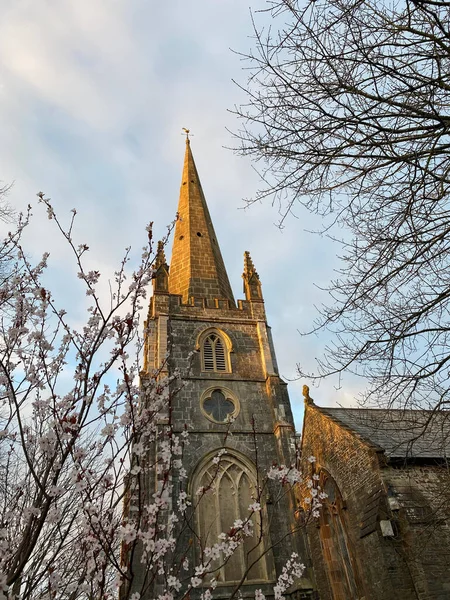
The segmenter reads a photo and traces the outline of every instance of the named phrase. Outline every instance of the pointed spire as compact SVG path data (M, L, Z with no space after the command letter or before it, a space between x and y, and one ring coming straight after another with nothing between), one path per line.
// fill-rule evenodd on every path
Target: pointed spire
M153 267L154 269L153 286L154 292L168 293L169 287L169 268L167 264L164 249L164 244L161 240L158 243L157 251Z
M244 290L245 296L247 301L262 300L262 293L261 284L258 273L255 268L249 252L247 250L244 254L244 272L242 276L244 284Z
M158 241L157 251L154 265L156 270L161 266L163 265L167 266L164 248L164 242L160 240L161 241Z
M171 294L181 294L184 303L188 302L191 297L199 297L211 300L216 298L228 300L234 307L234 298L201 185L190 146L190 141L187 137L183 172L180 193L178 209L178 218L175 229L170 270L169 289Z
M244 254L244 270L243 277L247 277L246 278L250 277L254 274L255 274L259 280L259 277L255 268L249 251L245 251Z

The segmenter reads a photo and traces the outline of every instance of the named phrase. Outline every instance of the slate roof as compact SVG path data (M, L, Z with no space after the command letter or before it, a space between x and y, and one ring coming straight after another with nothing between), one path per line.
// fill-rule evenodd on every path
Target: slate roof
M441 458L450 457L450 411L400 410L341 408L327 408L317 407L321 412L355 433L378 450L383 450L389 458Z

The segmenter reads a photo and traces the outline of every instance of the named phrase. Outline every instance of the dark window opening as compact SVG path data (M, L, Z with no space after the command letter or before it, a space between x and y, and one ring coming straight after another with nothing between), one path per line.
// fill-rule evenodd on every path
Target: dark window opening
M223 341L217 334L210 334L205 340L203 346L203 371L226 372L228 371L227 356Z
M215 421L218 422L227 422L229 416L233 414L235 410L235 406L233 402L223 394L221 390L218 389L213 391L210 397L203 402L203 408L207 415Z

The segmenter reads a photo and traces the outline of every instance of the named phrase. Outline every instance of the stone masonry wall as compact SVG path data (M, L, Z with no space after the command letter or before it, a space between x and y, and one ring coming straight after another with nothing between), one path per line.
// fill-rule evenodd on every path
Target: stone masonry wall
M255 323L242 321L203 321L172 318L170 322L170 336L172 341L171 370L176 367L181 369L183 387L174 398L172 415L176 429L182 430L186 424L189 430L189 450L184 459L184 464L190 479L199 462L211 452L217 452L223 445L228 426L212 422L202 413L200 399L206 389L216 386L230 390L239 403L240 409L235 421L230 428L231 435L227 438L226 445L251 459L257 466L261 474L265 474L274 462L279 462L279 453L274 432L276 417L275 409L282 405L286 421L293 423L288 399L279 380L273 383L275 397L268 393L266 379L261 359ZM215 326L228 335L233 345L231 356L232 373L227 374L201 373L200 353L195 350L196 339L203 330ZM274 558L278 573L289 557L295 546L289 532L293 512L286 498L275 506L270 505L271 540L275 545ZM285 543L277 544L284 537ZM253 419L256 435L253 434Z
M391 541L407 566L413 580L417 599L422 600L444 600L450 598L450 515L449 476L448 469L442 466L430 464L418 464L410 466L387 467L381 472L386 487L395 495L400 508L392 512L397 528L397 539Z
M334 479L342 495L346 507L344 517L350 546L362 581L361 596L365 600L442 600L450 598L450 581L449 482L448 470L435 464L390 465L379 448L373 447L352 432L322 413L312 404L306 407L304 427L303 448L304 457L314 455L317 459L316 470L325 469ZM377 488L383 490L383 499L380 505L378 518L389 519L393 525L395 537L383 537L378 524L375 531L361 539L360 534L369 495ZM317 523L309 527L308 538L321 600L333 600L320 539L320 529ZM387 498L387 491L398 500L398 510L391 510ZM405 506L409 506L409 517Z
M193 304L182 304L178 295L160 294L152 298L149 315L149 332L154 338L160 335L162 319L168 318L167 326L168 372L173 374L177 370L181 376L173 384L173 388L178 390L172 399L171 416L175 432L181 432L186 426L189 431L189 442L183 457L183 467L187 470L188 481L192 481L194 473L205 457L214 456L223 445L226 436L226 447L253 461L263 479L273 463L290 463L294 455L292 443L293 421L286 385L278 376L270 333L266 328L264 303L239 302L238 309L226 302L196 299ZM269 525L269 536L273 549L276 576L295 550L307 564L306 548L302 535L293 535L295 500L270 481L265 496ZM210 328L217 328L229 338L232 344L231 373L201 372L201 355L197 344L200 333ZM232 425L216 423L207 418L201 407L201 398L205 391L214 387L225 388L239 405L239 411ZM149 369L157 367L158 343L153 339L147 342L147 364ZM230 591L223 587L214 594L218 598L227 598ZM243 597L254 597L254 586L248 585ZM180 542L180 547L189 547L188 530ZM272 586L259 585L269 599ZM174 479L174 503L180 484ZM311 587L306 576L303 583L306 590Z
M369 495L373 490L381 487L382 482L378 456L375 449L360 439L352 432L339 425L330 418L321 413L317 407L311 405L306 407L303 435L302 450L304 456L315 456L317 460L315 464L316 473L324 468L335 481L341 493L344 503L343 520L347 529L348 541L360 580L360 598L366 600L410 600L417 598L409 573L392 540L383 538L379 529L364 538L360 539L360 528ZM315 575L321 600L333 600L328 574L321 547L319 522L311 524L308 529L308 538Z

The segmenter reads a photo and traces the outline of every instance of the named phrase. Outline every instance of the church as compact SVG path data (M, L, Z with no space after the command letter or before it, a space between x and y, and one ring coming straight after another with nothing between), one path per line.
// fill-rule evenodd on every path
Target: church
M167 411L158 424L161 429L170 424L173 435L190 434L182 455L184 477L171 471L169 506L186 502L186 521L178 526L172 558L175 563L201 564L206 549L235 527L237 521L248 517L250 505L259 505L252 517L252 534L242 539L231 556L212 565L214 580L211 596L202 596L202 590L209 588L211 577L199 578L199 585L181 597L191 600L206 597L219 600L234 598L274 598L274 586L294 552L305 567L302 578L296 578L282 596L291 600L440 600L450 599L450 493L447 456L450 452L450 428L446 413L318 407L304 385L305 411L300 453L286 383L280 378L270 327L267 323L262 286L249 252L244 252L243 279L244 299L235 300L187 136L176 224L169 268L163 244L159 244L154 267L153 291L146 323L144 367L141 377L144 403L147 383L153 377L169 378L176 389ZM141 547L132 554L124 552L122 558L129 574L119 598L157 599L167 582L150 575ZM300 457L303 474L325 495L318 519L307 517L311 491L303 482L283 488L265 477L272 467L295 464ZM145 484L136 492L132 485L124 514L129 517L131 504L150 504L163 483L156 466L161 448L155 441L150 469L144 470Z
M179 547L189 548L189 556L194 564L200 563L203 551L217 542L221 533L229 531L237 520L247 518L251 504L258 500L262 510L253 516L254 526L253 535L244 539L232 555L214 570L215 587L213 599L230 599L238 588L242 597L254 598L257 589L268 598L273 598L273 586L294 551L306 565L306 546L296 519L295 496L292 489L286 491L268 480L261 489L263 479L273 465L290 465L296 458L295 431L286 383L280 379L270 328L267 323L261 282L248 251L244 254L243 277L244 298L236 301L229 280L192 153L190 141L187 136L182 177L170 265L166 261L163 245L159 245L154 267L153 289L146 326L146 338L142 386L145 391L146 381L157 370L163 378L179 374L170 408L170 421L174 434L189 431L189 444L184 449L182 461L187 477L187 486L172 475L172 505L176 507L181 488L188 499L192 513L188 531L179 531ZM129 597L136 592L144 600L158 598L158 582L151 582L137 551L135 558L130 559L131 583L122 597ZM307 564L305 572L293 589L292 600L306 600L315 596ZM142 502L150 502L159 484L155 469L149 469ZM196 490L209 490L213 487L214 491L197 501ZM198 597L193 589L189 598Z

